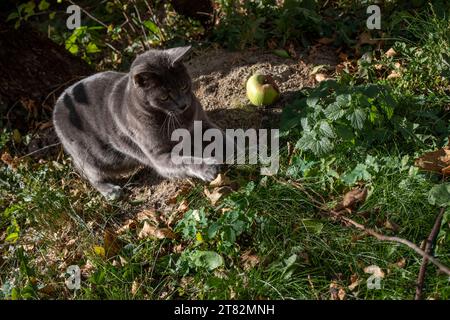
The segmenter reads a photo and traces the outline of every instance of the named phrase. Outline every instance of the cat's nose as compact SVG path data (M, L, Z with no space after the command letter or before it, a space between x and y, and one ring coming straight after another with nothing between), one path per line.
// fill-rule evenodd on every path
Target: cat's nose
M188 105L187 104L183 104L179 106L179 109L182 111L186 110L188 107Z

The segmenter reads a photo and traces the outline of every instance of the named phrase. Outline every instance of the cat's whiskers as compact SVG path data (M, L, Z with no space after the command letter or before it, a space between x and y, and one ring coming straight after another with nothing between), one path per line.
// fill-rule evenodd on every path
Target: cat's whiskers
M160 133L164 130L166 123L168 119L169 118L170 118L169 114L166 114L165 118L164 119L163 123L160 128Z

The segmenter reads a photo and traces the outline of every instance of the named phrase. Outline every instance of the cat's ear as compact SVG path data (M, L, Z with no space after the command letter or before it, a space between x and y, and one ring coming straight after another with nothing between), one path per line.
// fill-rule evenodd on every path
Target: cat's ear
M151 74L148 72L141 72L133 75L133 82L135 86L143 88L149 87L153 81L152 80Z
M182 60L191 49L193 47L189 46L185 46L183 47L177 47L165 50L166 53L171 57L172 65L174 65Z

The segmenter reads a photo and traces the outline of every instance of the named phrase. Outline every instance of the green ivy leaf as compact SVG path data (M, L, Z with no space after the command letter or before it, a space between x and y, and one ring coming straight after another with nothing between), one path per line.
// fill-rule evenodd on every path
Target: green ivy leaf
M315 108L319 101L319 98L317 97L308 97L306 100L307 107L308 106L312 108Z
M450 205L450 183L444 183L435 186L431 189L428 196L428 200L430 204L442 207Z
M302 219L301 222L305 229L309 232L314 234L318 234L322 231L324 224L316 220L310 219Z
M345 115L345 110L344 110L340 107L338 103L331 103L327 108L323 110L324 113L326 117L330 120L336 121Z
M349 106L352 100L352 98L351 94L341 94L336 97L336 102L338 106L344 107Z
M334 130L333 129L327 121L322 121L320 124L319 131L325 136L329 138L334 138L335 136Z
M347 116L347 118L351 123L351 125L355 128L360 130L363 129L365 120L367 116L364 110L360 108L356 108L352 113Z
M357 164L357 165L350 173L346 174L342 177L342 181L346 184L350 186L355 184L357 181L361 180L368 181L372 179L372 175L367 171L367 166L363 164L359 163L361 164Z
M11 20L13 20L19 18L19 13L17 12L13 12L9 14L6 20L7 22Z
M222 256L221 257L218 253L211 251L203 251L197 250L192 253L191 257L193 262L196 267L205 268L211 271L223 265L224 262Z
M271 51L276 55L282 58L290 58L290 56L288 52L286 50L282 49L278 49Z
M40 11L43 11L47 10L50 6L50 4L45 0L41 0L38 6L38 7Z

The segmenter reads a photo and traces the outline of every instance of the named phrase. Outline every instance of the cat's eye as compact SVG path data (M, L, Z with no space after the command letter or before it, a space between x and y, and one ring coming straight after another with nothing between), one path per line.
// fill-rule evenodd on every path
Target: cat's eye
M184 84L181 88L182 91L185 92L188 90L188 84Z
M169 95L165 94L159 97L161 98L158 98L162 101L167 101L168 100L168 96Z

